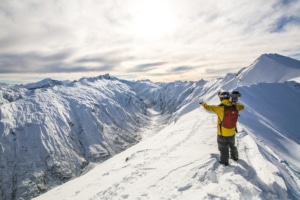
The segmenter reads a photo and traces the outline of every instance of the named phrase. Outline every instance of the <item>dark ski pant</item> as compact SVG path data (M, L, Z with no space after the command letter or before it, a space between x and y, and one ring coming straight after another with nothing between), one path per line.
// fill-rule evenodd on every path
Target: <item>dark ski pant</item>
M229 156L229 148L230 150L230 155L232 159L237 160L238 158L238 151L236 146L235 145L235 136L225 137L219 135L217 136L218 148L220 152L220 163L227 164L228 164Z

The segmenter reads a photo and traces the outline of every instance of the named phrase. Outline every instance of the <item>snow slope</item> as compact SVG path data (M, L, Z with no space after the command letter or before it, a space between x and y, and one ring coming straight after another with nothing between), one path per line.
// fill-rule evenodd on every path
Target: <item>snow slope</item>
M155 83L145 80L132 82L118 79L106 75L93 78L86 78L73 82L63 82L46 79L38 83L12 87L5 85L0 86L0 110L1 114L0 125L1 134L0 141L0 175L5 178L0 180L0 194L3 199L29 199L67 181L64 185L55 188L36 199L257 199L300 199L299 156L299 121L300 117L299 106L300 88L299 83L288 81L300 78L300 62L275 54L266 54L257 59L253 64L236 74L229 74L225 77L216 79L212 81L160 83ZM218 104L217 92L221 89L231 90L236 89L242 92L241 102L248 108L241 114L237 141L241 160L237 163L232 162L230 167L218 166L218 151L216 145L216 117L199 106L199 100L204 100L212 104ZM95 162L104 162L97 166ZM268 68L270 63L275 67ZM259 73L265 75L258 78ZM93 166L97 167L88 172Z
M218 162L218 151L216 145L215 123L216 119L214 115L207 113L204 109L200 107L183 116L175 123L171 124L152 137L145 140L108 160L85 175L56 188L35 199L58 199L65 200L70 199L74 200L91 199L200 199L284 199L288 197L287 189L278 169L271 163L264 158L255 142L248 133L241 128L241 132L237 136L239 153L241 160L237 163L233 163L228 167L220 166Z

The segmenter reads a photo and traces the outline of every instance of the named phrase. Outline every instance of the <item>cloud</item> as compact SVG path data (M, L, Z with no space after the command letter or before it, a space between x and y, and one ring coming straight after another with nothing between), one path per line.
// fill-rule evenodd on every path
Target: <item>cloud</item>
M207 69L205 70L207 74L215 74L213 75L219 74L223 74L224 72L227 73L228 73L233 69L229 68L220 69L214 68L210 68L212 69Z
M99 58L87 59L80 59L74 62L68 61L72 56L72 52L62 52L51 55L45 55L37 53L13 54L4 54L0 55L0 73L51 73L74 72L85 72L106 71L113 70L115 66L113 64L114 62ZM78 65L79 62L82 65ZM90 64L93 63L93 65Z
M270 32L278 32L285 31L287 26L293 24L299 26L300 26L300 16L283 16L281 17L275 22L271 28Z
M59 61L64 60L71 56L71 52L66 52L66 51L64 52L56 53L52 55L41 56L43 57L42 59L46 61Z
M75 61L76 63L87 64L96 64L96 65L100 63L108 65L117 65L121 63L123 61L128 61L134 59L126 54L127 50L128 49L121 48L119 49L110 49L109 51L99 52L101 51L90 54L84 55L78 55L76 60Z
M11 6L10 6L8 1L1 1L0 4L0 16L2 15L4 17L10 20L13 20L14 16L13 15L13 11Z
M0 54L0 73L21 73L42 72L40 73L48 72L49 63L63 63L63 61L69 57L71 53L70 52L66 52L56 53L52 55L43 55L39 53L34 53L30 52L32 53L15 54L11 53L12 54Z
M176 73L180 72L181 73L193 70L193 67L189 66L180 66L178 67L173 68L169 71L171 71L171 73Z
M151 5L151 9L159 8L157 13L148 11L142 0L105 1L97 2L90 0L42 1L36 0L20 1L14 0L0 2L0 73L21 73L90 72L103 72L128 77L142 78L156 80L175 80L183 77L192 80L196 80L206 77L224 76L228 71L247 66L263 53L273 52L298 58L300 53L300 42L299 38L300 26L300 0L285 0L263 1L259 0L245 1L239 1L229 0L225 2L215 0L209 1L178 0L152 1L146 5ZM171 23L167 31L163 31L166 23L156 26L158 21ZM152 22L148 27L146 22ZM195 69L200 73L194 73Z
M33 65L32 68L30 63L35 63L35 61L41 60L41 57L39 55L32 53L27 53L25 54L4 54L0 55L0 73L21 73L32 72L37 70Z
M278 2L277 0L277 4L276 2L274 6L276 7L280 7L278 8L288 6L292 4L297 3L297 0L279 0Z
M61 63L53 63L55 64L48 65L43 69L42 73L69 73L86 72L104 72L110 70L111 70L115 67L114 66L106 65L93 67L81 66L66 66L65 64Z
M157 68L159 66L161 66L167 63L168 62L156 62L154 63L149 63L141 64L129 69L128 72L147 72Z

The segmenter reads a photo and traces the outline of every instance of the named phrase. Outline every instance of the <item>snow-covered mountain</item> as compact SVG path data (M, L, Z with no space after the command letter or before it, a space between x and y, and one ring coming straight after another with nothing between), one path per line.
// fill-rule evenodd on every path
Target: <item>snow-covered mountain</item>
M46 79L38 83L12 86L0 85L0 145L1 149L0 154L0 199L29 199L65 182L68 182L39 197L38 199L212 199L294 199L300 198L300 141L299 134L300 114L299 110L300 84L289 80L300 78L300 61L274 54L264 54L253 63L236 74L229 74L225 77L211 81L160 83L154 83L148 80L134 81L119 80L108 75L91 78L83 78L75 82ZM237 89L242 93L241 102L247 107L240 117L239 131L237 137L241 160L229 167L223 167L218 164L218 151L216 145L216 117L199 106L199 100L204 100L212 104L219 104L216 94L220 89L232 90Z
M65 82L46 79L37 83L7 87L1 87L0 108L1 115L0 128L1 135L0 142L1 151L0 156L1 179L0 194L4 199L17 199L21 197L27 199L42 193L81 174L94 163L101 162L126 149L141 140L143 130L151 124L151 109L158 114L164 113L165 119L160 123L165 123L170 115L197 86L203 85L205 81L193 82L176 82L167 84L159 83L155 84L149 81L128 82L106 75L93 78L86 78L73 82ZM176 91L176 98L170 95L171 91Z

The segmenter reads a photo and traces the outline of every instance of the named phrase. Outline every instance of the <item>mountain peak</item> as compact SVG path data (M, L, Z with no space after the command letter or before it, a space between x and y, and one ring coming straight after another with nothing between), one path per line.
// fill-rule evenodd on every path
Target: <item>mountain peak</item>
M286 57L276 53L265 53L267 54L262 54L260 57L260 58L263 57L275 58L278 57Z
M30 90L38 89L41 88L47 88L52 87L56 85L63 85L63 82L62 81L54 80L50 78L45 78L47 79L44 79L40 81L39 82L26 84L25 87L26 88Z
M284 82L300 76L300 61L287 57L277 54L263 54L248 67L241 70L236 76L239 80L242 85L250 85L262 82L271 83L280 82Z
M281 64L285 67L291 67L293 68L300 69L300 61L289 57L284 56L279 54L274 53L272 54L263 54L259 57L258 61L262 61L266 59L269 59Z

